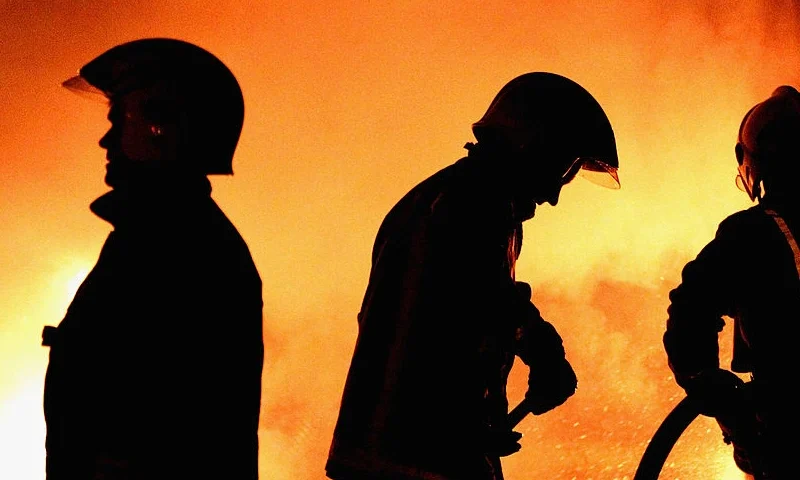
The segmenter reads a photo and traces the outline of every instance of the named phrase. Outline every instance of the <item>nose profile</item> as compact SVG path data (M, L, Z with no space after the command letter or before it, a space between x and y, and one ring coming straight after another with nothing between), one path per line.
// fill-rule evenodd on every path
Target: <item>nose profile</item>
M552 205L552 206L556 206L559 200L560 193L561 189L561 187L560 186L555 189L554 190L548 198L546 198L546 202Z
M108 150L109 144L109 140L112 130L113 129L109 129L101 138L98 143L99 146L104 149Z

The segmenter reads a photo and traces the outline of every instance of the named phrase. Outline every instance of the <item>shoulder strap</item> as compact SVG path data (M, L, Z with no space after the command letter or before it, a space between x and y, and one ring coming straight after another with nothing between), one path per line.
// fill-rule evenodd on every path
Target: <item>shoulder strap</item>
M786 238L793 253L795 262L795 265L798 272L798 276L800 277L800 248L791 232L782 217L780 217L776 211L771 209L765 209L764 212L771 216L778 226Z

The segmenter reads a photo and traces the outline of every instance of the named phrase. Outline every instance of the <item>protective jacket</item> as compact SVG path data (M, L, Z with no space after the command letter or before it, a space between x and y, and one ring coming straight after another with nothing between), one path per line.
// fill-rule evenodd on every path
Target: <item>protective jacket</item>
M773 473L787 469L798 443L793 439L787 444L783 441L796 436L798 421L794 392L796 388L792 381L797 367L796 344L800 323L800 275L790 243L782 231L779 218L793 237L800 238L800 210L794 202L765 198L758 205L731 215L720 224L715 237L683 270L681 284L671 292L664 342L670 366L679 384L685 388L693 376L702 370L719 367L719 335L725 324L723 317L733 318L733 357L731 367L732 371L752 374L752 393L768 463Z
M512 203L501 192L500 182L493 182L484 162L488 160L472 153L413 187L389 212L379 228L374 245L369 281L358 318L359 333L346 382L326 468L330 479L491 480L502 478L499 460L483 451L486 432L504 421L508 408L504 384L515 355L515 337L523 318L544 323L530 303L515 287L514 266L521 247L522 224L515 220Z
M263 357L261 280L244 240L210 196L211 184L204 178L176 185L158 181L136 192L110 191L91 204L92 211L115 227L106 240L96 264L83 282L58 327L46 327L43 343L51 348L44 395L48 480L133 479L258 479L258 428Z

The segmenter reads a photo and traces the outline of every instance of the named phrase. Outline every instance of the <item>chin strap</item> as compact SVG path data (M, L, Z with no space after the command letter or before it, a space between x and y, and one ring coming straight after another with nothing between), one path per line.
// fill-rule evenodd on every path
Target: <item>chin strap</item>
M769 209L765 209L764 212L771 216L778 226L786 238L789 245L793 253L796 269L800 278L800 248L797 243L797 242L783 219L775 210Z

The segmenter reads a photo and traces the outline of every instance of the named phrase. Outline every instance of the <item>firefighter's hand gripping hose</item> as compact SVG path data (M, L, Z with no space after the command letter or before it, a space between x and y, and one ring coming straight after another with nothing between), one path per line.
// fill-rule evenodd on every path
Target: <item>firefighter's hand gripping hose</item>
M739 398L745 382L732 372L721 368L705 370L683 381L687 395L692 398L699 410L700 414L711 417L723 416L736 404L735 400Z

